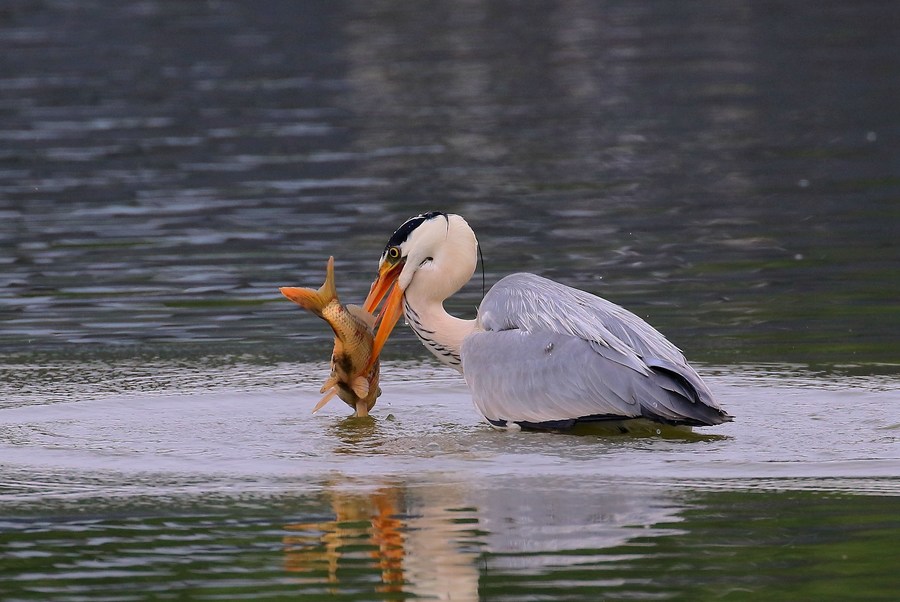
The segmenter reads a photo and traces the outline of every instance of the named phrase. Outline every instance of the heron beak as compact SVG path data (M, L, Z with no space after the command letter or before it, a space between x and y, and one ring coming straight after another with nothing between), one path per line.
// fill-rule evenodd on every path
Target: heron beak
M403 289L396 283L403 266L403 261L396 264L392 265L385 263L380 270L378 276L371 286L370 291L364 303L364 310L371 314L387 294L387 298L375 322L380 322L375 337L369 365L373 365L378 358L383 347L394 327L402 314Z

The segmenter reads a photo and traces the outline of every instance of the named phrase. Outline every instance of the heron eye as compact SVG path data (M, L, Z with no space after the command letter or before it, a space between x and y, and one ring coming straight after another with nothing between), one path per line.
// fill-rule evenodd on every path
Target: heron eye
M389 259L396 260L400 258L401 254L400 249L395 246L389 248L387 252L387 256Z

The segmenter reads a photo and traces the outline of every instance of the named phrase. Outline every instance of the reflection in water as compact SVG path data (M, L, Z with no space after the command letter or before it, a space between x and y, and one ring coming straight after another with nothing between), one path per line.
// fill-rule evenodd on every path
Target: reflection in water
M79 488L46 474L43 494L17 498L16 491L42 487L33 475L0 482L0 590L5 599L50 602L79 600L240 599L413 599L536 601L561 598L578 602L606 599L779 599L803 600L896 598L896 562L900 532L896 477L877 495L794 490L791 481L773 482L769 489L689 488L576 478L440 478L419 482L401 479L374 483L337 477L311 490L295 491L289 486L263 494L234 493L232 482L208 494L193 493L193 483L182 481L182 493L172 496L155 493L164 483L147 478L141 495L122 495L118 480L79 475Z
M329 585L338 583L338 571L343 557L348 564L357 552L353 548L372 548L367 552L381 570L381 580L388 591L399 591L403 583L404 538L401 532L402 522L397 517L399 509L398 488L389 487L370 494L359 494L329 490L328 495L335 518L327 521L307 523L293 523L284 526L292 534L284 536L285 556L285 569L292 573L316 573L325 568Z
M0 408L0 581L11 599L53 601L112 592L137 600L170 597L279 598L326 595L343 600L425 598L536 601L564 592L573 601L593 602L604 597L708 599L734 587L760 594L791 588L797 599L821 599L813 585L825 573L840 591L890 592L886 566L900 539L898 511L896 379L830 378L790 370L722 368L710 384L726 398L742 404L744 419L729 425L724 436L565 436L543 433L498 433L478 422L461 387L431 377L425 368L388 366L401 382L387 408L397 415L350 419L341 414L308 415L318 395L311 392L305 402L293 389L274 389L292 367L272 366L253 387L241 393L255 366L238 364L159 369L169 394L138 396L133 391L84 397L81 381L66 376L93 369L93 364L65 366L33 382L56 390L55 404L35 390L2 389L8 407ZM862 585L838 569L846 565L867 576ZM834 415L856 418L833 429ZM311 370L306 381L320 383L322 376ZM218 392L200 386L211 381L222 387Z
M378 448L382 446L385 440L386 433L381 426L379 420L372 415L364 417L352 416L338 420L331 424L329 428L330 434L341 443L332 450L337 454L363 455L378 453Z
M430 483L425 487L412 487L396 482L361 491L358 483L334 481L325 486L325 497L333 518L286 524L283 540L285 569L302 584L327 583L332 593L339 593L359 582L360 572L377 572L380 592L396 592L445 600L477 600L480 584L486 574L525 578L547 572L594 565L602 558L621 558L621 552L613 552L638 537L645 539L677 535L683 531L666 525L680 522L681 505L671 496L650 488L624 487L611 483L605 488L564 492L574 484L567 479L546 479L541 482L505 483L501 480L481 483Z
M411 511L407 509L403 487L398 484L387 484L372 491L346 490L339 483L326 486L325 493L334 516L333 520L286 524L284 528L290 533L283 538L285 570L293 574L303 574L306 582L315 581L323 572L333 594L340 589L342 569L360 569L361 560L380 571L381 592L405 592L420 596L454 600L473 600L477 598L479 570L477 561L480 551L476 541L478 518L474 508L453 508L453 502L461 498L462 486L438 485L423 498L419 497Z

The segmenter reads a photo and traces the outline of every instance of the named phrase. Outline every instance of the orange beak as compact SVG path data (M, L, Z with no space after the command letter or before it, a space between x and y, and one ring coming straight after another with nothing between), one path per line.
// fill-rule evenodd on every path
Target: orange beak
M372 313L387 294L387 299L376 320L381 322L375 336L372 353L369 362L369 366L373 365L378 358L391 332L402 314L403 290L396 284L403 266L403 261L393 265L385 263L380 270L378 276L371 286L363 307L367 312Z

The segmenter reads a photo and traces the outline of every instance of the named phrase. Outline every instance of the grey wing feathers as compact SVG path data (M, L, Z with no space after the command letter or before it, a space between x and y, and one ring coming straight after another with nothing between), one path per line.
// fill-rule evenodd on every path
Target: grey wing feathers
M574 336L601 344L626 354L636 354L643 357L658 357L663 360L678 363L685 363L682 352L642 319L622 307L589 293L529 273L518 273L502 278L486 295L479 311L479 319L486 330L504 330L510 328L533 330L545 329Z
M683 354L651 326L627 310L598 297L531 274L515 274L502 279L488 293L479 310L480 331L466 338L463 347L463 371L477 406L488 419L535 423L586 418L645 417L670 423L700 425L717 424L731 418L717 407L708 388L685 360Z

